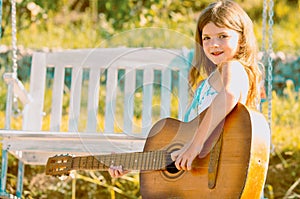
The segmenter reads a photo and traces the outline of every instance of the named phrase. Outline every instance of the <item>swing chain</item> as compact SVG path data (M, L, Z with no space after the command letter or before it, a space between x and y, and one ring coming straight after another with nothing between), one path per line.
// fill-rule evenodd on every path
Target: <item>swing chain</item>
M17 71L18 67L17 62L17 36L16 17L16 0L11 0L11 15L12 33L12 59L13 63L12 67L13 71L12 74L14 76L12 77L17 79ZM18 107L18 101L16 97L17 96L13 96L13 101L12 105L13 112L13 116L16 117L21 113Z
M13 73L14 77L17 77L17 67L18 69L17 62L17 36L16 19L16 2L15 0L11 0L11 12L12 20L11 18L12 28L12 55L13 67L12 65Z
M274 4L273 0L264 0L263 3L263 14L262 29L263 33L262 40L262 49L263 55L262 59L263 63L267 66L266 76L267 84L267 91L268 111L268 123L271 131L272 119L272 72L273 68L272 64L273 58L272 60L273 49L272 45L273 41L273 36L272 38L273 32L273 25L274 23L273 18L274 12L273 10ZM267 43L267 32L268 32L268 47L266 47ZM267 23L267 19L269 16L268 23L268 24ZM267 25L268 25L268 30L267 29Z
M267 95L268 101L268 120L270 128L271 128L272 122L272 73L273 69L272 62L273 60L271 55L273 54L273 45L272 47L273 39L273 25L274 23L273 18L274 12L273 10L274 4L273 0L270 0L269 3L269 19L268 23L269 27L268 32L269 33L268 38L268 60L268 97Z

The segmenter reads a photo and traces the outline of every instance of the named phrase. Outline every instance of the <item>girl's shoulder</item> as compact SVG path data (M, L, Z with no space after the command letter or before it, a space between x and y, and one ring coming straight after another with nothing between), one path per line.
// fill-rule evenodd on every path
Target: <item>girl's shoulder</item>
M223 62L217 67L221 69L225 67L227 68L229 67L233 67L244 68L243 64L237 60L233 60L229 61Z
M233 61L229 61L221 63L219 67L218 67L221 73L230 74L243 75L247 74L245 68L242 63L237 60L231 60Z

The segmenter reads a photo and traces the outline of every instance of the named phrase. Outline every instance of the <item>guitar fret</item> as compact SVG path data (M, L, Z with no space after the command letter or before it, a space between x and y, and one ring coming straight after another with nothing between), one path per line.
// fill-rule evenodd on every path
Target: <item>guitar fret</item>
M152 158L152 152L150 151L149 165L149 169L152 170L153 169L152 164L153 163Z
M105 157L101 156L97 156L96 158L98 162L98 168L103 170L104 169L104 165L103 158Z
M118 155L120 156L117 157L117 165L122 165L123 168L122 159L123 154L122 153Z
M133 169L136 170L137 169L136 166L137 161L136 154L135 152L134 154L134 158L133 165Z
M140 170L140 165L141 161L140 163L141 154L139 153L137 153L136 163L137 161L136 165L136 169L139 170Z
M156 161L155 163L156 159L156 153L154 152L152 152L152 169L155 169L155 165Z
M93 157L93 161L92 166L93 170L96 170L98 167L99 163L97 159L95 158L97 157Z
M156 171L159 167L158 168L159 158L159 154L157 150L155 153L155 169Z
M140 153L136 153L135 166L136 164L136 170L139 170L140 169L139 165L140 161L139 163L140 157Z
M88 156L87 159L87 164L86 165L87 169L92 169L93 167L93 156Z
M145 170L149 170L149 152L147 152L146 154L146 158L145 165L146 163L145 167Z
M76 170L77 169L79 169L78 162L79 164L79 159L81 159L76 157L73 159L73 163L72 168Z
M88 169L89 169L89 157L90 156L86 157L85 168Z
M159 154L156 150L155 155L155 169L156 169L160 168L158 167L159 159Z
M131 160L132 158L132 154L129 154L129 158L128 167L130 169L132 169L132 165L130 164L132 164Z
M148 152L147 155L147 170L150 170L150 162L149 164L150 158L150 152Z
M162 169L162 162L163 156L162 155L162 151L159 151L159 165L158 163L159 169Z
M134 153L134 170L138 170L139 167L138 166L139 153Z
M144 154L139 153L138 164L138 170L141 170L142 163L141 159L142 161L142 155Z
M115 166L114 161L114 155L113 153L110 157L110 164L107 166L111 166L111 165Z
M156 169L155 168L155 152L152 152L152 170Z
M78 167L80 170L81 162L81 157L79 157L79 162Z
M101 159L102 169L105 169L107 163L106 156L103 156L103 157L102 161Z
M136 153L136 157L137 155L135 162L136 160L136 170L139 170L140 168L140 153Z
M158 169L162 168L160 167L161 157L161 152L159 151L156 153L158 154L157 157L157 169Z
M127 155L125 153L122 158L123 162L123 166L122 164L124 170L127 170L128 166L126 160ZM124 159L124 160L123 161L123 159Z
M138 160L137 162L138 158L138 153L134 153L134 170L137 170L138 166L137 168L138 164L137 166Z
M83 157L80 157L79 160L79 169L82 169L82 165Z
M143 157L145 156L142 154L140 160L140 164L141 162L140 166L140 170L143 170L144 162L143 158L144 159Z
M98 168L104 170L105 168L105 161L104 163L105 156L98 156L97 161L98 159L99 166L98 164Z
M153 164L153 169L156 169L156 161L157 159L156 152L153 152L153 160L152 158Z
M166 155L166 151L162 151L162 168L165 169L166 167L166 163L167 159Z

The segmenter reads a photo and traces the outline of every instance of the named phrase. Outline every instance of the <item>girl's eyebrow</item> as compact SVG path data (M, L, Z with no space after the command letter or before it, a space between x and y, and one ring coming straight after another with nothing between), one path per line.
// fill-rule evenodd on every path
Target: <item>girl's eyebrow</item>
M225 31L224 31L214 34L209 35L211 34L202 34L202 36L209 36L216 35L229 34Z

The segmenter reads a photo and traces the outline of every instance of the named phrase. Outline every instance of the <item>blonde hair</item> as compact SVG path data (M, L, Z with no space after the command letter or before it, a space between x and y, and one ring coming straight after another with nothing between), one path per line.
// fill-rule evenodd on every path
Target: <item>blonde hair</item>
M195 49L195 53L193 61L193 66L190 71L190 83L192 86L198 83L199 76L204 73L209 74L216 69L216 65L209 60L206 56L203 50L202 43L202 31L205 25L212 21L217 27L225 27L237 31L240 35L240 40L239 42L240 48L234 58L240 62L244 67L247 72L249 79L249 90L246 105L255 108L260 99L258 99L259 95L258 86L261 77L261 73L259 69L257 58L257 53L258 53L256 40L253 29L253 25L252 21L245 11L236 3L230 0L222 0L212 3L202 11L199 17L197 24L195 39L196 44Z

